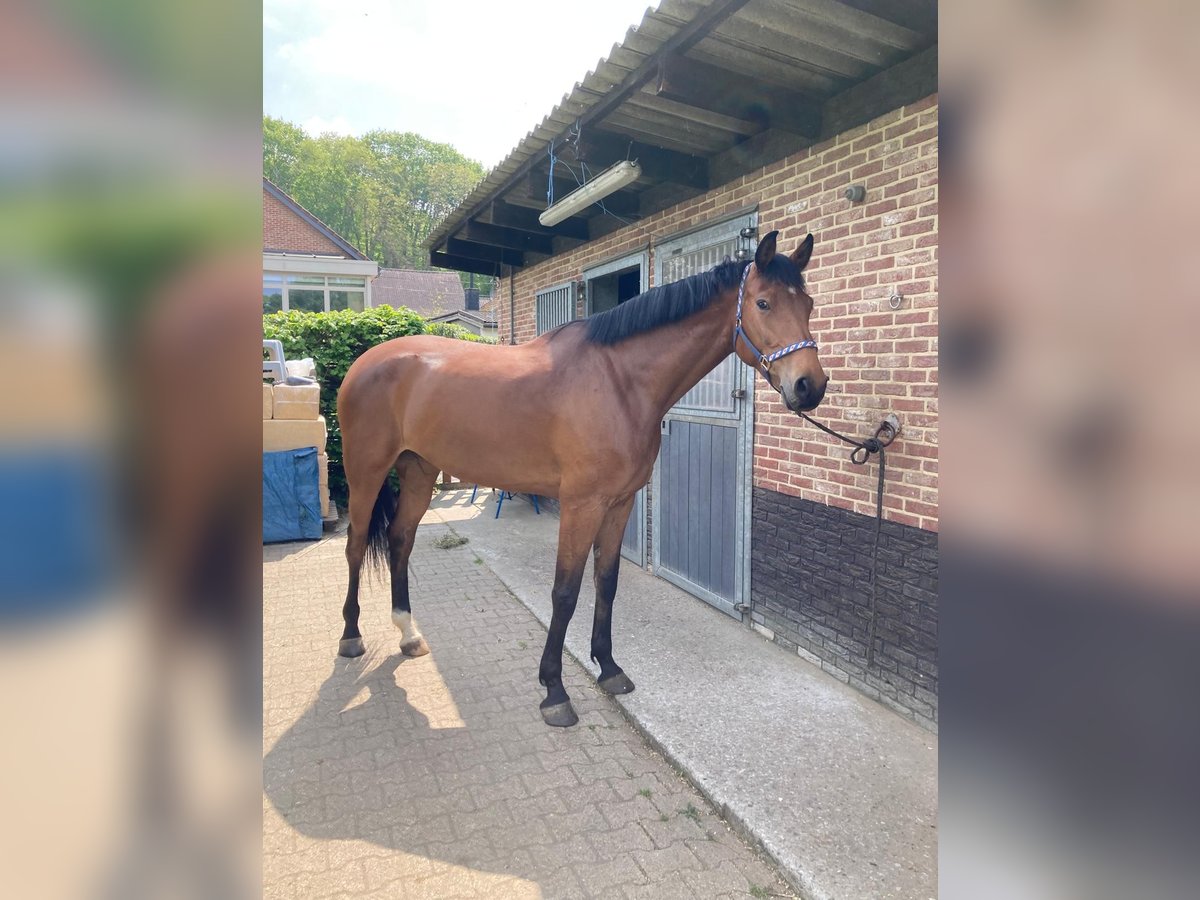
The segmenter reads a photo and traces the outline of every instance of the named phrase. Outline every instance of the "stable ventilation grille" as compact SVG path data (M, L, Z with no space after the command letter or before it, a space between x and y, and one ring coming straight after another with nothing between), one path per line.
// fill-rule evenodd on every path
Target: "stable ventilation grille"
M739 361L735 355L723 360L694 387L681 398L675 408L731 413L737 409L731 392L737 387ZM719 243L671 256L662 262L662 283L670 283L708 270L737 253L737 238L732 238Z
M540 335L575 319L576 297L576 283L568 282L536 293L536 324L537 334Z

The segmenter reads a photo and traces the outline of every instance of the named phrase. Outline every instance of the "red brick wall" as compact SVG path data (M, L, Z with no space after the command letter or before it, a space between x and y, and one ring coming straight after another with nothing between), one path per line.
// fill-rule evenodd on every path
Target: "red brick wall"
M263 244L264 250L325 255L346 256L343 250L327 237L264 189L263 194Z
M931 531L938 529L937 210L937 96L932 96L883 116L705 194L515 276L515 332L518 343L535 337L535 291L581 277L582 269L626 251L632 252L650 243L652 279L654 244L692 227L720 220L758 203L760 232L781 230L780 246L789 250L809 231L816 236L814 256L805 276L816 305L811 325L832 382L817 417L846 434L868 436L888 411L897 413L903 432L887 451L886 518ZM785 410L775 392L756 392L754 482L755 486L872 515L876 468L851 465L844 447ZM500 340L507 341L513 329L508 306L509 284L500 283ZM849 184L864 184L867 194L864 202L852 204L841 195ZM887 301L895 290L904 296L899 310L891 310Z

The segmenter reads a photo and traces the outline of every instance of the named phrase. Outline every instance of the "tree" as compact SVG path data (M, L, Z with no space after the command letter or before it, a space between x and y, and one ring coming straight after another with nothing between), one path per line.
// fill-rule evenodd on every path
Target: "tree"
M437 143L410 132L375 130L360 138L327 134L311 138L294 124L266 116L263 127L263 158L264 174L361 251L384 266L424 269L429 267L423 244L437 224L449 214L484 176L482 165L465 157L449 145ZM493 280L476 276L476 283L486 295Z
M263 175L289 193L302 146L308 139L302 129L288 122L264 115L263 124Z

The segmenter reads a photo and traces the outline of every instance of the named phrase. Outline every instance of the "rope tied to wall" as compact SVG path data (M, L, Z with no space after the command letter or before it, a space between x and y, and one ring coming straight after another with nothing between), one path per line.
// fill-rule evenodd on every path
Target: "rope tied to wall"
M886 417L876 430L874 436L861 440L844 435L801 412L801 417L822 431L854 447L849 456L854 465L865 465L874 454L879 456L879 466L876 490L876 520L872 544L871 564L869 578L869 599L867 657L868 668L873 665L876 639L877 615L877 566L879 543L883 519L883 507L886 461L885 448L893 442L898 433L899 425L893 416Z

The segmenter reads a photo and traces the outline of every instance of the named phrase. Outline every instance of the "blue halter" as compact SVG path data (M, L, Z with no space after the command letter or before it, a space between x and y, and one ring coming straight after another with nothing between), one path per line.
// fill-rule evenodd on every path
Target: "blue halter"
M754 265L753 261L744 270L739 287L733 344L734 353L736 351L739 338L744 341L756 358L755 365L770 385L769 375L771 364L776 360L796 351L807 348L817 349L817 344L814 340L806 339L791 344L768 355L762 353L753 343L745 332L742 326L742 309L745 287L749 271Z

